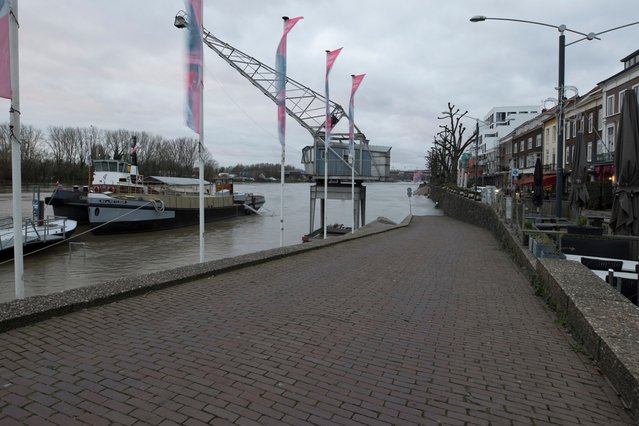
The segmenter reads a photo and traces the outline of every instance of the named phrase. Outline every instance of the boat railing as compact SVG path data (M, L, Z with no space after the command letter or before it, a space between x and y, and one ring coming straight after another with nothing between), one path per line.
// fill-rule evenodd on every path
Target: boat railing
M12 217L7 217L3 218L0 218L0 229L2 229L11 228L13 224L13 220Z
M57 233L60 228L64 240L64 233L65 235L67 217L61 216L48 216L44 219L35 220L32 218L23 219L23 237L25 242L30 230L31 230L35 236L37 240L41 241L47 239L53 227ZM59 228L51 223L58 220L62 220L62 226Z

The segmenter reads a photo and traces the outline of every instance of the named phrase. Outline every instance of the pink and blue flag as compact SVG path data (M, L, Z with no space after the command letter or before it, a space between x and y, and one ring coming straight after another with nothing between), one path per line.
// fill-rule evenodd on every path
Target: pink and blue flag
M352 160L354 157L354 96L357 90L365 76L365 73L360 75L352 75L352 87L350 96L349 109L349 155Z
M285 146L286 112L285 104L286 100L286 83L287 79L286 75L287 57L287 35L297 22L303 18L302 16L294 18L285 18L283 34L277 49L276 56L276 97L279 141L281 145Z
M201 105L203 81L203 36L202 13L202 0L186 0L186 5L188 17L187 36L187 91L186 114L186 125L197 133L201 135Z
M326 116L326 122L325 126L326 128L325 145L328 145L330 143L330 139L332 123L332 118L330 115L330 108L329 85L329 75L335 61L343 48L339 48L332 51L326 51L327 55L326 60L325 92L326 104L325 110Z
M10 0L0 0L0 97L10 99L12 98L11 79L10 43L9 38L10 25L9 24L11 4Z

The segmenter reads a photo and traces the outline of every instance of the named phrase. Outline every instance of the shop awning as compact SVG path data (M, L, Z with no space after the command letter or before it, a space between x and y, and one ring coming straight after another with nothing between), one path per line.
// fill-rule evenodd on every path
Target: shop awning
M547 174L549 175L544 175L542 183L542 186L554 185L556 182L556 175L554 174ZM519 185L533 185L534 183L534 177L535 176L531 175L517 181L515 182Z

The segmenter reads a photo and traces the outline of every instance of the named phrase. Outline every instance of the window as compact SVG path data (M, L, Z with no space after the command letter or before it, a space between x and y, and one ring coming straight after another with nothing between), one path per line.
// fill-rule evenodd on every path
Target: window
M612 95L607 97L606 110L606 116L609 116L614 114L614 95Z
M620 91L618 94L618 108L617 112L621 112L622 111L623 101L624 96L623 95L623 91Z
M593 131L593 121L594 117L593 116L593 112L590 112L588 118L588 133L592 133Z
M542 143L542 134L540 133L536 135L536 138L535 147L541 147Z
M550 136L549 138L550 130L551 129L547 128L545 130L545 139L546 141L550 141Z
M552 128L552 141L555 145L557 141L557 130L556 125L553 125Z
M565 139L569 139L570 137L570 122L566 122L564 131L565 133L564 137Z
M587 147L587 162L592 162L592 147L593 143L592 142L588 142Z
M584 121L585 123L585 118L583 114L582 114L580 119L579 128L578 130L582 132L586 131L585 130Z
M533 148L532 144L533 138L531 137L529 137L527 141L527 149L529 150Z
M517 153L518 151L518 144L516 143L514 143L513 148L513 153Z
M520 152L523 152L524 150L524 141L522 140L521 142L520 140L519 147Z
M576 137L577 133L577 122L578 121L574 120L572 122L572 137Z
M615 134L615 129L614 125L609 125L606 130L607 140L606 139L607 151L610 153L614 152Z

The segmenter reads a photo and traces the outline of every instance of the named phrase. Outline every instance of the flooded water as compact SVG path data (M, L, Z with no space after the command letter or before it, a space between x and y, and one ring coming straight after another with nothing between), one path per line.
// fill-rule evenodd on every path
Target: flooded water
M48 294L67 289L102 283L110 280L169 269L199 262L199 239L197 226L164 231L133 234L92 235L88 226L80 226L67 242L24 258L25 296ZM236 184L236 191L263 193L267 200L259 215L252 215L207 224L205 232L205 260L215 260L280 247L280 183L267 184ZM440 215L441 211L435 209L431 200L421 196L407 197L407 188L417 189L416 185L408 183L367 183L366 224L382 216L399 223L411 212L415 215ZM300 244L303 235L309 233L310 207L310 183L286 184L284 195L284 245ZM328 223L351 225L351 201L328 200ZM14 296L14 263L10 261L0 264L0 302L12 300ZM12 216L10 187L0 192L0 217ZM24 217L32 215L32 192L25 192L22 196ZM319 227L320 222L318 202L314 226ZM41 199L50 194L51 188L42 188ZM53 215L51 208L47 207L44 215Z

